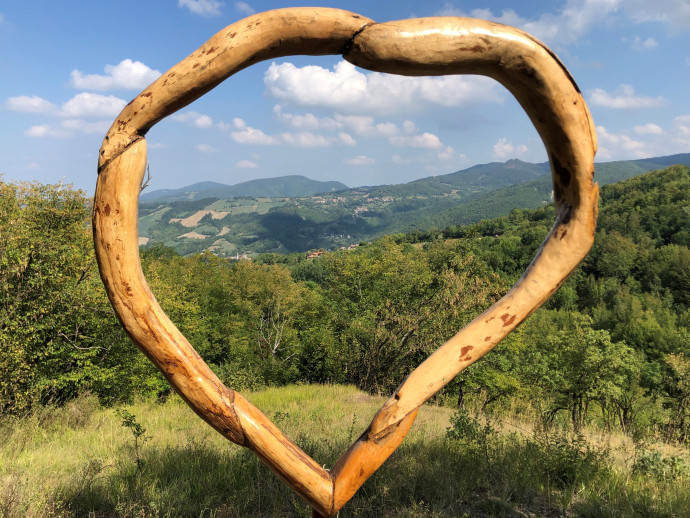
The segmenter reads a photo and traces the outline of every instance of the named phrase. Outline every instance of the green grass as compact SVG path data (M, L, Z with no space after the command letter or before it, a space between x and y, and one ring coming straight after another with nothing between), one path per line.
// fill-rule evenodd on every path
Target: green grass
M116 409L100 408L94 398L84 397L59 409L44 409L28 418L3 420L0 426L0 517L36 516L151 517L311 517L308 506L291 492L249 452L226 441L203 422L175 396L165 403L141 402L124 407L145 430L139 440L141 466L138 470L132 429L123 426ZM558 432L512 433L508 427L467 416L453 419L456 438L446 437L453 410L426 404L402 446L341 511L340 517L571 516L690 516L690 482L687 471L667 472L658 456L650 456L643 469L632 470L632 462L614 462L614 457L632 459L635 453L617 451L628 447L626 442L609 437L606 447ZM287 386L246 395L319 463L330 466L365 427L384 400L344 386Z

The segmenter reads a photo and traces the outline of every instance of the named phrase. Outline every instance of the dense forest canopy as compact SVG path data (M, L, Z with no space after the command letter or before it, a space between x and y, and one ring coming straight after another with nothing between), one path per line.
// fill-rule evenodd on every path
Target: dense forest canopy
M373 393L388 393L423 359L508 289L519 278L554 221L554 208L549 206L534 210L514 209L509 216L438 230L391 235L349 251L332 252L309 260L302 254L261 254L255 261L232 261L207 253L184 258L162 245L142 250L143 271L163 308L224 382L237 390L296 382L349 383ZM548 303L491 353L459 376L438 397L463 406L469 397L488 410L509 400L527 401L547 422L560 419L576 430L591 420L635 434L662 433L670 440L689 441L690 430L690 168L675 166L602 187L599 224L593 251ZM167 397L168 385L129 340L112 312L99 278L92 250L88 202L83 193L58 186L0 183L0 413L23 414L39 403L63 403L88 390L106 404L142 396Z

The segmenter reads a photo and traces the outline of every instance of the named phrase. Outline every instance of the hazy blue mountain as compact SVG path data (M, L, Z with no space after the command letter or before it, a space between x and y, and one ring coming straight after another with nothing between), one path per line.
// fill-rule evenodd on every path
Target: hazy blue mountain
M344 184L336 181L316 181L300 175L290 175L275 178L257 179L230 185L214 182L201 182L177 189L163 189L143 193L140 197L140 203L181 201L185 200L190 201L206 198L215 198L222 199L248 196L255 197L305 197L349 188Z

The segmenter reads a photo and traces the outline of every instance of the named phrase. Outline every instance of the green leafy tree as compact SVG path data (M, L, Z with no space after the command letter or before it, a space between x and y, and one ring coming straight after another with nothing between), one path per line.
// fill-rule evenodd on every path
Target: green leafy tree
M568 411L574 431L579 431L585 424L591 403L597 402L605 406L622 399L625 393L639 376L640 362L634 350L622 342L612 342L607 331L591 329L591 320L585 316L573 314L567 327L554 335L549 335L544 341L528 349L528 361L530 368L528 375L532 382L540 386L552 400L546 414L547 418L552 418L560 411Z

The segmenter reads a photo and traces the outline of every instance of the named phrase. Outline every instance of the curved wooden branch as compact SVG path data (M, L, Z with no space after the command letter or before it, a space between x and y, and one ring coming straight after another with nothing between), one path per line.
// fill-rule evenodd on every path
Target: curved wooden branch
M248 447L321 515L333 516L401 443L413 422L419 407L469 365L484 355L535 310L560 286L592 246L597 210L598 189L592 180L596 137L589 113L579 90L561 62L544 45L522 31L494 23L464 18L429 18L377 24L371 20L346 11L320 8L288 8L262 13L230 25L148 87L123 109L106 135L99 156L99 175L94 203L94 239L99 268L111 303L131 339L152 361L199 416L234 443ZM146 163L145 133L157 122L196 99L234 73L261 60L296 54L341 54L353 64L376 71L407 75L482 74L500 81L521 103L545 143L551 165L557 214L555 225L523 277L506 295L436 351L405 380L377 414L369 427L328 473L279 431L263 414L239 394L223 385L161 309L145 281L140 265L137 227L138 197Z

